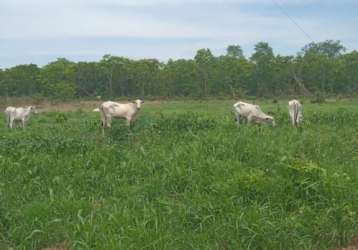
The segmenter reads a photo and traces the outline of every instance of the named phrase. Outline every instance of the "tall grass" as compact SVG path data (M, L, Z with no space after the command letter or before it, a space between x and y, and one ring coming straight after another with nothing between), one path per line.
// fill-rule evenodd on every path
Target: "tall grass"
M171 113L158 109L151 112L148 106L130 129L123 122L115 121L112 129L102 138L97 114L84 112L40 114L32 119L25 131L18 129L10 131L0 123L0 248L36 249L64 242L72 249L329 249L345 243L358 232L358 125L358 112L350 107L340 107L340 112L334 112L324 106L310 106L305 114L305 124L299 129L290 127L284 106L265 106L275 112L278 127L236 125L225 103L217 108L225 112L212 111L210 104L182 105L176 102L178 113L173 106Z

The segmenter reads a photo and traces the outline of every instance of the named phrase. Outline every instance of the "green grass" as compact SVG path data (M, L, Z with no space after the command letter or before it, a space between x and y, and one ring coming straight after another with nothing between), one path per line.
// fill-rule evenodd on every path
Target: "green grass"
M289 126L285 101L275 105L269 102L263 103L263 110L273 112L278 124L275 128L243 125L236 126L231 111L232 101L146 103L132 128L128 129L123 121L114 121L113 128L102 139L98 113L75 112L71 113L41 113L31 119L26 130L17 129L11 131L6 128L3 120L0 121L0 249L38 249L64 242L72 249L330 249L347 242L358 233L358 105L357 101L319 104L304 103L305 122L300 130Z

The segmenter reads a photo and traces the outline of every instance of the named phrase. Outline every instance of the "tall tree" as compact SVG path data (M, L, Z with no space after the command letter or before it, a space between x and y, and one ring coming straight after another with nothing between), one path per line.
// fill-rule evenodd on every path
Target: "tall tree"
M226 55L231 57L240 58L244 58L243 51L241 47L239 46L241 45L229 45L226 50L227 51Z
M191 60L180 59L175 61L170 59L167 64L166 64L162 73L163 74L163 78L167 83L169 90L169 96L199 96L201 91L199 83L197 78L196 65L195 61Z
M328 41L316 43L311 43L303 47L301 51L298 56L298 60L301 74L300 78L303 80L304 84L311 92L319 93L332 93L335 91L337 79L335 78L339 75L335 74L339 67L337 58L338 59L346 49L341 45L339 41L326 40Z
M42 67L33 64L25 65L19 65L0 71L0 96L26 96L43 95L48 97L65 99L101 95L109 97L122 96L140 97L151 96L184 96L199 97L225 95L229 95L235 98L246 94L251 95L264 96L294 94L326 93L331 94L354 94L358 92L358 51L346 53L343 45L338 41L327 40L322 42L308 44L296 56L285 56L275 55L269 44L261 41L255 45L255 51L249 59L245 58L239 45L229 45L224 55L216 57L211 53L210 49L199 49L193 59L169 60L166 64L155 59L134 60L118 56L106 55L98 62L72 62L64 58L60 58Z
M99 61L100 66L105 73L107 77L107 97L108 95L110 99L111 98L114 96L113 89L113 78L115 67L119 64L121 64L116 58L108 54L107 54L103 56L100 62Z
M31 96L39 92L40 89L39 78L40 69L34 64L29 64L27 65L20 65L7 69L3 73L3 91L5 95L14 96Z
M335 58L341 55L342 55L342 53L346 51L346 48L342 45L340 41L329 40L325 40L327 41L316 43L311 43L307 45L302 49L301 53L306 54L311 54L309 53L316 54L326 56L330 58Z
M42 85L43 93L46 97L47 96L60 99L67 99L74 98L76 94L75 75L75 63L68 60L64 58L60 58L55 61L50 63L43 67L40 73L40 80Z
M202 91L201 95L204 96L208 96L210 89L210 73L212 72L214 61L215 60L213 55L210 50L211 49L201 49L197 51L197 52L194 59L196 63L198 75L201 83Z
M272 49L268 43L264 42L260 42L255 45L255 52L252 54L251 59L255 66L253 77L255 82L251 89L251 94L255 94L259 96L266 94L272 94L270 90L273 88L275 88L273 78L273 72L274 54Z
M358 92L358 51L353 51L350 53L346 54L341 57L338 63L338 71L336 72L338 75L336 83L335 93L343 93L351 95L357 94Z
M101 68L97 62L80 62L75 65L75 80L77 92L77 95L81 97L103 95L106 91L105 85L106 87L106 80L107 78L104 71Z

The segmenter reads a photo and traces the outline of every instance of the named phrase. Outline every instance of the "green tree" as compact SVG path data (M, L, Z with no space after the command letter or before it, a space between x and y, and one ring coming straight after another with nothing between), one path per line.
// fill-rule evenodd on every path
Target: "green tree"
M81 97L90 96L104 95L105 93L106 76L103 70L100 68L99 63L95 62L80 62L75 65L75 82L77 91L77 95Z
M242 48L238 45L229 45L226 50L227 51L226 55L231 57L240 58L244 58L243 52Z
M250 94L252 94L260 96L272 94L272 90L276 88L275 83L273 80L273 66L275 57L272 49L268 43L264 42L260 42L255 45L255 52L252 54L251 59L255 66L253 67L255 68L253 74L254 84L250 88Z
M345 48L341 45L339 41L333 41L329 40L324 42L316 43L311 43L307 45L302 49L297 58L298 66L300 73L300 78L305 86L312 92L317 93L334 93L338 87L338 79L339 59L345 50Z
M343 55L339 58L337 70L338 77L337 82L335 90L334 88L335 93L341 93L350 94L350 95L358 93L358 51L351 51L353 52Z
M215 79L215 93L221 93L225 95L230 95L235 98L245 95L248 88L252 83L253 65L245 58L239 58L225 55L218 58L218 64L217 73Z
M199 49L196 54L194 58L198 76L201 87L201 96L208 96L209 94L212 83L211 72L213 72L214 63L215 59L213 55L210 50L211 49Z
M42 95L52 98L67 99L71 98L101 95L110 97L119 96L144 97L149 96L183 96L202 97L222 95L236 97L246 95L266 96L292 94L355 94L358 90L358 52L345 53L345 47L338 41L328 40L323 42L307 44L296 56L287 56L275 55L269 44L265 42L260 42L255 45L255 51L249 59L245 58L239 45L228 45L225 55L215 57L209 49L199 49L193 59L169 60L166 64L154 59L134 60L119 56L106 55L98 62L71 62L64 58L60 58L48 64L41 68L34 64L14 66L0 71L0 96L27 96Z
M107 79L107 84L106 93L109 98L111 98L114 96L113 89L113 77L116 66L121 63L121 62L116 59L116 57L114 57L108 54L107 54L105 55L104 55L99 63L99 64L101 68L105 74Z
M311 43L305 46L304 47L301 52L304 55L312 53L315 54L326 56L330 58L335 58L341 55L342 55L342 53L346 51L346 48L342 45L340 41L329 40L325 40L327 41L316 43Z
M200 92L200 86L198 82L195 61L191 60L180 59L175 61L170 59L167 64L166 64L162 73L163 75L163 79L166 83L168 90L169 96L199 96Z
M76 94L75 75L75 63L71 62L64 58L60 58L55 61L50 63L43 67L41 71L40 78L44 95L47 96L58 99L69 99L74 98Z
M1 91L3 95L12 96L32 96L40 90L39 77L40 69L34 64L29 64L27 65L20 65L7 69L3 73L3 90Z
M159 80L159 73L161 66L160 62L155 59L141 59L143 60L133 61L131 69L131 76L130 80L131 84L131 91L134 95L143 97L147 95L156 95L157 91L155 90Z

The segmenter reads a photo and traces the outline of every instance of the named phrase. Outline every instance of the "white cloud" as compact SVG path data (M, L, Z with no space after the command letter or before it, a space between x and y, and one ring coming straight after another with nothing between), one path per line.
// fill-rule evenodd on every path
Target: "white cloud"
M212 16L197 17L193 12L187 21L180 12L186 11L186 6L179 8L175 14L176 9L171 9L173 17L168 17L167 13L160 13L155 16L146 15L125 9L113 11L101 11L95 8L65 7L60 8L48 4L35 6L35 3L44 2L41 0L31 0L32 5L25 8L9 7L7 11L0 15L0 23L8 23L0 29L0 37L10 39L16 38L21 39L37 38L88 37L107 37L112 36L155 38L182 38L232 39L244 36L247 40L272 38L283 35L293 25L284 20L283 16L274 17L242 12L238 9L231 13L221 13L213 9L202 9ZM159 3L163 0L150 0L134 1L122 0L121 4L133 2L140 4ZM204 1L197 0L183 0L191 3ZM218 0L209 0L209 2L218 2ZM201 12L200 8L194 10L196 11ZM99 2L94 0L88 0L92 2ZM19 3L23 0L15 0ZM253 0L261 2L265 0ZM77 4L82 1L76 0ZM175 0L171 3L180 2ZM238 0L244 2L249 0ZM223 0L229 2L232 0ZM114 1L104 0L108 2Z
M97 56L103 52L110 53L120 53L125 56L134 57L157 57L163 59L170 57L192 56L198 48L208 47L216 51L223 51L228 44L241 44L245 49L252 48L259 41L268 41L278 53L298 51L304 44L310 42L305 36L279 9L275 8L274 1L292 10L301 9L303 5L333 4L333 0L184 0L67 0L58 1L38 0L0 0L0 39L8 42L0 48L0 60L7 60L11 57L17 57L17 53L25 54L30 58L42 57L47 54L55 57L79 55L83 58ZM332 19L323 18L320 13L308 15L301 11L293 17L297 23L317 41L328 39L338 39L354 48L358 38L353 25L357 21L347 17ZM80 43L74 47L68 42L60 41L83 41L83 47ZM135 43L125 42L127 38L135 39ZM358 4L352 0L342 0L346 3ZM20 50L14 44L23 44ZM103 42L111 40L110 45ZM88 41L92 46L85 46Z

